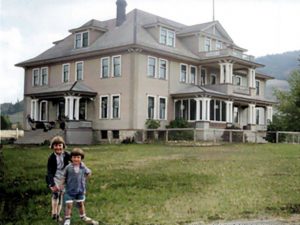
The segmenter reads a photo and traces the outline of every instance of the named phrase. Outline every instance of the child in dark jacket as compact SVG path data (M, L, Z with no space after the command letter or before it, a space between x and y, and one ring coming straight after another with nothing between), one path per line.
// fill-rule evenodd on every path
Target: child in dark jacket
M46 182L52 193L51 199L52 213L52 219L57 220L57 222L60 218L59 219L59 215L61 208L61 200L63 196L63 191L61 188L61 184L65 167L69 164L71 158L69 152L65 151L64 150L66 146L64 140L61 136L55 136L51 141L50 148L53 149L53 153L49 155L47 166L47 171Z

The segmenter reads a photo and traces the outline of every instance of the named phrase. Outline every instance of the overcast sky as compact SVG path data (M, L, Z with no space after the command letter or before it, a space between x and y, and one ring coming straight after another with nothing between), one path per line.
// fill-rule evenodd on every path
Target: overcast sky
M24 70L13 65L17 63L36 56L52 46L52 42L62 39L69 34L68 30L78 27L91 19L104 20L115 18L116 12L116 0L0 0L0 14L1 18L0 31L0 103L7 102L15 102L23 99ZM215 19L219 21L237 45L248 50L247 54L253 55L257 57L269 54L273 54L296 50L300 50L300 0L215 0ZM127 12L136 8L188 25L192 25L212 21L212 0L127 0Z

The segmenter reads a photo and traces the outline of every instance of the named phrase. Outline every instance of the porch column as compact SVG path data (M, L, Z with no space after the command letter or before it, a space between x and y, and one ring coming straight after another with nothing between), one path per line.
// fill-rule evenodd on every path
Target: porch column
M248 124L255 124L256 122L256 111L255 104L248 104Z
M74 118L74 114L73 110L74 106L74 97L72 96L69 96L65 97L65 116L68 117L69 120L73 120Z
M74 109L75 110L74 113L74 118L75 120L79 120L79 106L80 98L82 97L73 97L75 106Z
M200 100L202 99L197 98L193 99L196 101L196 121L200 121Z
M231 63L221 63L219 64L220 66L220 81L221 85L223 83L232 83L233 69L233 64Z
M202 102L202 120L205 121L209 121L210 119L210 100L212 99L208 98L201 98Z
M272 106L267 106L266 109L266 125L268 125L271 121L272 123L273 110Z
M255 79L255 75L256 77L255 72L256 74L255 69L249 68L248 71L248 84L249 88L255 88L255 80L256 78Z
M233 113L232 115L233 111L233 102L231 101L225 101L226 105L226 122L229 123L233 123Z
M38 103L38 99L32 99L31 102L31 110L30 117L36 121L38 120L38 108L39 110Z

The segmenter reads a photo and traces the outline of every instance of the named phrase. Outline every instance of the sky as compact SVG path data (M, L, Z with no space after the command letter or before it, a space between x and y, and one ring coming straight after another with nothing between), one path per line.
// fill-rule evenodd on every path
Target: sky
M69 30L78 27L92 19L105 20L116 18L116 0L0 0L0 103L9 102L13 103L23 99L24 69L13 66L17 63L34 57L53 46L53 42L64 38L69 35ZM256 57L296 50L300 50L300 31L299 27L300 17L300 0L215 0L215 19L219 21L236 44L242 48L249 49L246 53ZM213 15L212 0L127 0L127 13L135 8L188 25L193 25L212 21Z

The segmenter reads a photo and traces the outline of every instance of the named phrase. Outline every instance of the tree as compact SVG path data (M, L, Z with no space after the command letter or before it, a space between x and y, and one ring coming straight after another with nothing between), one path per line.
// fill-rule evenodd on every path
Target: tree
M276 115L276 119L278 124L280 124L280 129L282 130L295 131L300 131L300 70L294 70L296 71L292 72L288 80L289 85L291 90L287 91L275 90L274 93L279 103L276 107L276 108L278 112Z
M1 115L1 122L0 126L1 130L10 129L11 125L11 123L8 117L9 116L5 116Z

